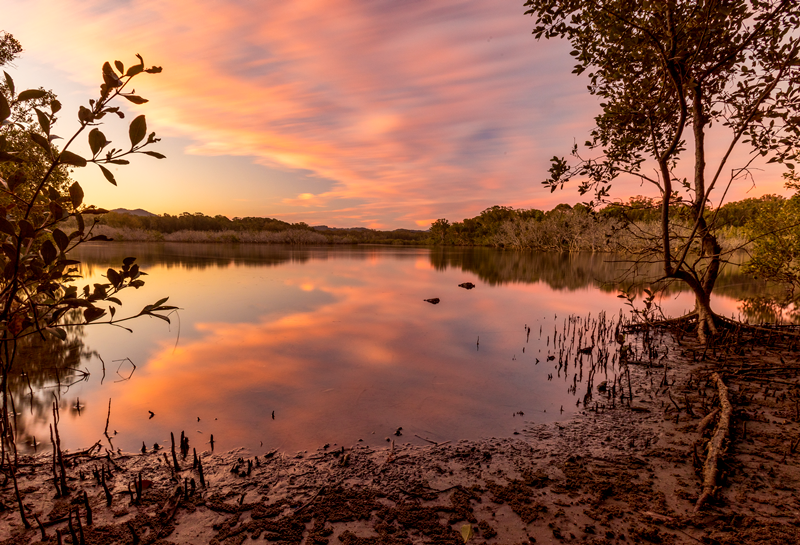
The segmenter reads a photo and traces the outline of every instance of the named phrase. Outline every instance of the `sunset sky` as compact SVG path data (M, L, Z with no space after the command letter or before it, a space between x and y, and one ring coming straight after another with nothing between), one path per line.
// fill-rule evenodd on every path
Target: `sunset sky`
M55 90L65 107L55 133L67 137L76 127L76 107L97 95L102 62L120 60L128 67L140 52L146 64L163 66L163 74L137 77L134 88L151 102L142 106L125 105L128 120L144 112L150 129L163 139L156 149L169 157L162 161L143 156L115 172L120 187L110 186L94 166L75 173L87 193L87 201L106 207L143 208L155 213L197 212L235 216L266 216L315 225L426 229L437 217L459 221L493 205L548 209L558 203L582 200L572 188L552 194L542 186L552 155L566 155L573 143L585 141L599 102L586 91L586 80L573 75L568 43L535 40L530 32L534 20L524 15L523 0L504 2L493 0L298 0L294 1L238 0L5 0L1 27L22 42L25 52L8 70L20 89L42 86ZM761 171L755 187L748 181L733 185L729 200L783 191L778 169ZM615 186L615 197L652 193L650 189L631 182ZM103 129L116 145L127 144L127 126ZM86 152L85 140L73 151Z

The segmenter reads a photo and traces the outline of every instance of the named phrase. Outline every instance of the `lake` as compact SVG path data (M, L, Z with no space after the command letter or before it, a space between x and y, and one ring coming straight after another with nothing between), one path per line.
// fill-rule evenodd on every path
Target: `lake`
M562 374L547 357L553 348L553 334L564 329L568 315L577 314L588 324L605 310L607 321L628 310L617 294L628 265L621 256L523 253L482 248L354 247L295 247L256 245L92 243L71 254L84 262L85 283L104 282L105 269L132 255L148 274L144 288L125 290L117 316L137 313L144 305L169 295L169 303L181 307L169 323L147 317L125 323L134 331L101 324L71 330L67 351L48 348L22 359L27 375L15 374L12 381L21 444L48 450L52 400L57 396L61 409L60 434L64 449L87 447L103 437L106 422L113 447L132 452L154 443L169 446L170 434L185 431L193 448L206 449L213 434L216 450L243 446L258 452L275 449L291 452L315 449L324 445L387 444L387 437L400 442L440 441L510 436L527 422L545 422L570 417L585 392L573 389L574 373ZM721 275L714 301L715 310L729 316L739 314L738 298L764 290L729 267ZM676 315L694 306L690 295L673 286L661 301L666 312ZM474 290L458 287L467 281L476 284ZM657 269L639 271L657 277ZM438 297L438 305L423 301Z

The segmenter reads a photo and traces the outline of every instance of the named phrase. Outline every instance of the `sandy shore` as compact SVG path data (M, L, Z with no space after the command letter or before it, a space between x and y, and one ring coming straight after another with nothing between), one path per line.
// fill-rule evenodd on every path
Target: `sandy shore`
M630 365L632 403L622 403L599 391L588 409L566 423L527 426L519 436L491 440L412 446L398 436L393 447L378 449L358 445L336 450L323 448L299 457L283 453L228 452L199 454L205 487L192 455L177 455L180 471L176 473L170 452L68 457L68 496L57 498L52 475L52 454L22 460L18 479L33 528L23 528L9 481L0 490L0 544L22 544L44 542L71 543L70 523L77 543L239 544L252 542L292 544L464 543L465 535L470 543L724 543L800 543L800 466L800 395L797 351L754 349L747 354L695 362L701 349L683 344L672 349L664 382L663 358L654 364ZM693 507L701 491L700 467L714 422L698 433L698 424L716 405L716 388L708 379L713 370L723 373L735 409L728 452L722 461L720 485L711 501L696 514ZM763 368L780 370L770 374L746 372L756 363ZM112 500L109 507L101 476L105 479Z

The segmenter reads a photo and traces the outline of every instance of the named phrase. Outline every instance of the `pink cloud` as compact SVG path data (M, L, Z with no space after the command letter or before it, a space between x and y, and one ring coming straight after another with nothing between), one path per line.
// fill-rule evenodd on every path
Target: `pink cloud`
M548 207L557 202L578 200L574 193L550 195L538 184L546 175L548 157L568 151L573 139L585 140L597 102L585 91L585 82L569 73L572 65L564 43L535 40L530 34L532 20L524 16L521 6L504 6L490 0L474 1L416 2L336 0L325 2L227 2L220 0L150 0L122 3L37 0L14 6L21 29L11 28L34 54L43 57L58 49L71 61L77 80L92 81L105 56L141 51L147 60L166 67L159 79L146 82L149 116L170 133L191 137L188 154L241 156L274 169L300 170L333 182L329 190L321 192L299 187L295 195L280 200L285 218L306 219L311 208L323 220L345 215L366 222L381 213L381 223L410 225L432 216L461 219L494 204Z

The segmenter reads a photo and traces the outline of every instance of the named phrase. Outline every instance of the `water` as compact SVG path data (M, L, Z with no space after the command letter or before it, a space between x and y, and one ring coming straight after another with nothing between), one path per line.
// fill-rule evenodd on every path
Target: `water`
M626 265L607 255L564 255L505 252L486 249L437 249L393 247L345 247L299 248L259 245L167 244L88 244L72 255L84 261L86 282L102 282L105 270L132 255L148 274L144 288L123 292L117 315L129 315L164 296L182 309L172 316L172 325L148 317L126 323L134 332L106 325L72 329L69 352L48 349L22 359L28 378L16 374L12 381L21 440L48 448L52 399L60 399L62 446L73 449L89 446L102 438L106 423L113 447L131 451L157 443L169 445L169 432L186 432L193 448L207 448L212 433L218 450L244 446L259 452L278 448L292 452L329 445L387 444L387 438L420 443L418 436L435 441L509 436L527 421L541 422L569 418L583 392L570 392L574 378L555 374L553 361L546 361L554 328L561 328L568 314L616 316L626 302L616 296ZM755 288L729 268L721 278L714 308L727 316L737 312L737 298ZM674 289L661 301L668 313L677 314L694 305L689 295ZM458 287L464 281L476 284L473 290ZM423 301L439 297L437 306Z

